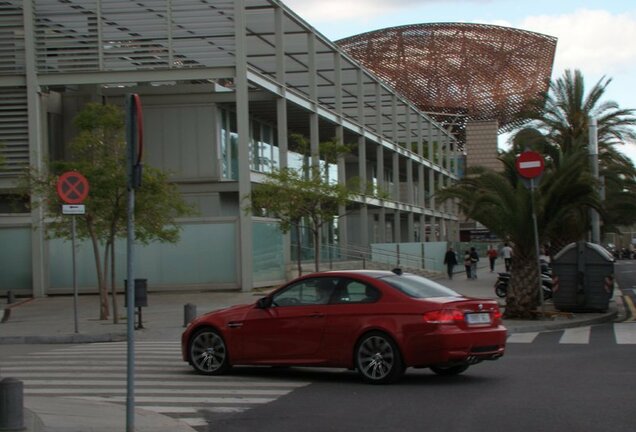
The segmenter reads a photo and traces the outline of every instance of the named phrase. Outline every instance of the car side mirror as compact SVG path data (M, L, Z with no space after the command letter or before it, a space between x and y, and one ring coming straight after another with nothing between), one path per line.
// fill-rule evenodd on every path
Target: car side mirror
M270 297L264 297L260 299L259 299L256 304L256 307L260 309L266 309L272 306L272 298Z

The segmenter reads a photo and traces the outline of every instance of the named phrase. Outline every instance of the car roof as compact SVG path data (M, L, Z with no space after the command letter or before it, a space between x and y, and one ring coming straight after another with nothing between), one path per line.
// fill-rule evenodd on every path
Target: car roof
M360 275L376 279L392 275L396 275L396 273L392 271L382 270L373 270L362 269L358 270L339 270L320 272L314 273L310 275L305 275L308 276L333 275L335 276Z

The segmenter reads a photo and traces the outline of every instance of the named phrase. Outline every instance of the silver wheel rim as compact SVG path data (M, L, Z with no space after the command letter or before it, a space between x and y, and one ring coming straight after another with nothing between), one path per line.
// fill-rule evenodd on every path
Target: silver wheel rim
M393 368L395 363L395 354L393 348L390 343L386 338L379 336L373 336L364 340L359 347L357 355L358 359L358 366L363 374L370 379L375 380L380 380L388 376Z
M215 332L204 332L195 336L191 343L191 359L196 368L205 372L215 372L224 365L226 359L227 353L225 345L222 339Z

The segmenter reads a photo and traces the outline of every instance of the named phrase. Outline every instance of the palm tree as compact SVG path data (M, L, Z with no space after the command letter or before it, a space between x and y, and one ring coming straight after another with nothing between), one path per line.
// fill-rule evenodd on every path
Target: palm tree
M539 229L539 239L541 243L557 235L578 239L587 228L587 208L600 208L595 181L584 167L588 164L586 151L579 150L563 156L563 164L557 165L548 158L546 170L533 194L516 173L514 166L515 156L512 152L499 157L505 167L502 173L480 167L469 170L469 175L454 185L440 191L440 199L458 199L458 204L466 216L483 224L501 238L508 240L513 246L514 266L507 298L505 314L506 318L531 318L539 301L538 284L539 273L537 262L532 215L534 211Z
M617 231L619 225L630 225L636 222L636 170L632 161L617 151L617 147L631 141L636 143L636 109L621 109L615 101L601 101L612 79L603 77L586 94L583 74L578 70L566 70L562 76L550 84L548 92L530 103L528 109L521 115L527 119L526 124L535 128L544 136L555 163L561 164L560 155L564 155L576 150L587 148L589 141L589 118L596 118L598 127L599 165L599 176L605 179L605 214L603 228L605 232Z
M543 132L550 142L560 147L565 154L572 148L586 147L588 143L589 118L593 117L597 119L599 147L604 149L630 141L636 141L636 111L632 109L620 109L617 103L612 101L601 101L608 86L611 82L611 78L601 78L586 95L584 78L580 70L566 70L563 76L550 83L548 92L530 103L529 108L522 113L522 117L529 121L531 125Z

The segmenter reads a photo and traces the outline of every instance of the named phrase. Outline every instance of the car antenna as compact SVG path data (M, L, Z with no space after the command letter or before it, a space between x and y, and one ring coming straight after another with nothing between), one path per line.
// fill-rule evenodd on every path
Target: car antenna
M399 276L403 274L403 272L401 268L397 267L395 268L394 269L393 267L392 272L395 274Z

